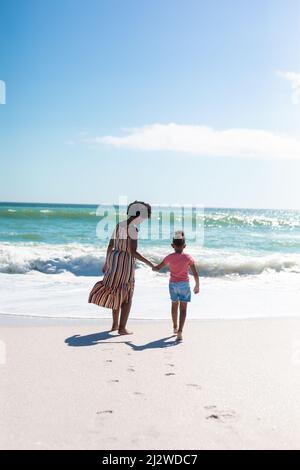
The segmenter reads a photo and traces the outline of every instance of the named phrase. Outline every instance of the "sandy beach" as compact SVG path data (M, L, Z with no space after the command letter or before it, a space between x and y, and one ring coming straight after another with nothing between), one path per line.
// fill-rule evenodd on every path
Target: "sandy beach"
M135 333L131 337L121 337L108 333L109 320L75 321L1 317L1 330L0 337L2 348L0 371L0 449L287 449L300 448L300 319L269 319L202 321L188 321L183 343L177 344L171 334L170 321L131 321L130 326Z

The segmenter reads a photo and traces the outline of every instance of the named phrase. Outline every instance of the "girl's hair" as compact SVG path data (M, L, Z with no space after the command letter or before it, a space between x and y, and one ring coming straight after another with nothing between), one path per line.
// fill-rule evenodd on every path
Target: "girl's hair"
M136 200L135 201L129 204L127 208L127 215L128 215L135 218L140 216L150 218L152 210L151 205L145 202Z

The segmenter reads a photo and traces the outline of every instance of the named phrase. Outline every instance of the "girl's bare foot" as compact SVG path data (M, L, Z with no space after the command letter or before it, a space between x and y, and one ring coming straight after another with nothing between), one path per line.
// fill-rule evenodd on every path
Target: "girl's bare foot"
M183 333L178 331L177 336L177 341L182 341L183 339L182 334Z
M119 325L117 324L113 324L111 328L110 332L115 331L117 331L119 329Z
M119 329L118 333L120 334L118 335L130 335L134 333L132 332L131 332L124 328L125 329Z
M177 326L175 327L174 325L173 330L173 334L176 335L177 335L178 331L178 327Z

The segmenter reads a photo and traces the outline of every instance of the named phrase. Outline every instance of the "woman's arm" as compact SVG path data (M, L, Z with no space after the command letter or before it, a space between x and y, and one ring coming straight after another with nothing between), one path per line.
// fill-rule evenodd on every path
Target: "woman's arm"
M131 239L130 240L130 248L132 256L140 261L144 263L150 267L153 268L153 264L148 260L140 254L137 251L137 240Z
M105 273L107 269L107 259L110 252L112 251L113 247L113 239L111 238L108 245L106 255L106 259L104 265L102 269L103 273Z

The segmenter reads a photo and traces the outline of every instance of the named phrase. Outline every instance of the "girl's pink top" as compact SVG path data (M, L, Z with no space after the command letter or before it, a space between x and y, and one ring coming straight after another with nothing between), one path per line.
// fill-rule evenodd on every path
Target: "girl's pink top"
M189 281L188 272L190 267L194 262L193 258L189 255L184 253L173 253L166 256L163 261L169 267L170 271L170 282L180 282Z

